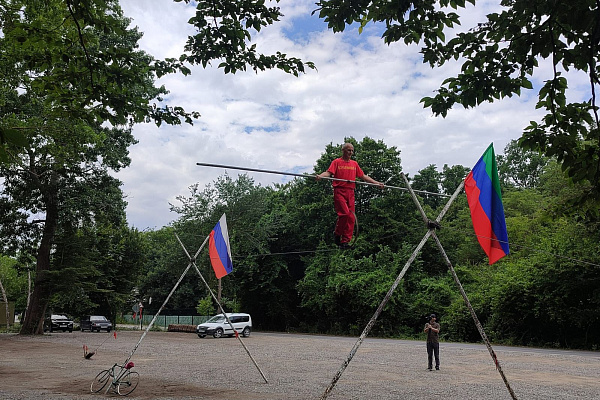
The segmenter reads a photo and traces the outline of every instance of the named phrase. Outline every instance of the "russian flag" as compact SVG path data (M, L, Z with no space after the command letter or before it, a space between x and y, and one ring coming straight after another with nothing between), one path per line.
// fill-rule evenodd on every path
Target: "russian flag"
M209 254L216 277L219 279L233 271L232 260L225 213L223 215L210 234L209 239Z
M481 246L488 257L490 265L494 263L509 253L509 247L506 224L494 150L492 143L483 154L465 180L465 190L471 214L474 230Z

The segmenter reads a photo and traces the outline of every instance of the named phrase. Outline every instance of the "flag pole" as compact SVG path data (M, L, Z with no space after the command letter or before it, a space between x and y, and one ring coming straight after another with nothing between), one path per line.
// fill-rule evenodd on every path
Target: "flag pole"
M208 284L198 268L195 262L200 250L195 254L194 258L191 257L177 234L175 232L175 236L178 241L186 254L190 260L190 266L193 266L197 273L221 311L225 318L228 323L235 334L235 336L239 341L253 363L261 375L266 384L268 382L266 376L260 368L250 352L238 334L229 318L223 308L221 304ZM208 241L209 235L204 241L205 244L207 239ZM203 243L202 247L205 245Z
M261 169L225 165L205 163L196 163L197 166L220 168L230 169L254 172L300 177L303 178L316 178L317 175L311 174L301 174L295 173ZM331 177L321 177L321 179L333 181L347 182L362 185L380 187L380 185L363 181L357 181L342 179ZM414 192L430 195L445 197L451 197L450 195L425 191L423 190L414 190ZM383 184L384 188L408 191L407 188Z

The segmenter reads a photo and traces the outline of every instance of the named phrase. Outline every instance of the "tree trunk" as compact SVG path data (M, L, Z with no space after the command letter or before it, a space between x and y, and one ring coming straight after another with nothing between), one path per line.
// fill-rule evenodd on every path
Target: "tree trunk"
M0 289L2 296L4 303L5 301L6 311L6 329L8 330L10 326L9 321L10 314L7 296L4 288L0 278Z
M57 192L53 189L55 185L53 181L49 188L44 194L46 205L46 217L42 239L38 250L36 266L36 274L33 292L31 296L31 300L21 327L20 334L30 335L43 334L43 324L47 305L52 291L50 275L49 273L50 269L51 251L58 222L58 215Z

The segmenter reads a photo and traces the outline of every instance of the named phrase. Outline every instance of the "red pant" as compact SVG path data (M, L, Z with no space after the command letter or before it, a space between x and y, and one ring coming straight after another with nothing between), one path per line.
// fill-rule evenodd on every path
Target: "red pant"
M338 216L335 229L334 234L341 237L340 243L347 243L351 241L355 223L355 204L354 189L344 188L334 188L334 207Z

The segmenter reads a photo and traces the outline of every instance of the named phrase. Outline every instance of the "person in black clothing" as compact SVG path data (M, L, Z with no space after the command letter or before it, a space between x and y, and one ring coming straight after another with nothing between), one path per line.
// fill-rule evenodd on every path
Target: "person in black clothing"
M437 318L436 314L431 314L429 318L429 322L425 324L424 332L427 333L427 342L428 364L428 370L432 371L432 366L433 356L435 356L435 369L439 370L440 365L439 356L439 337L440 325L436 322Z

